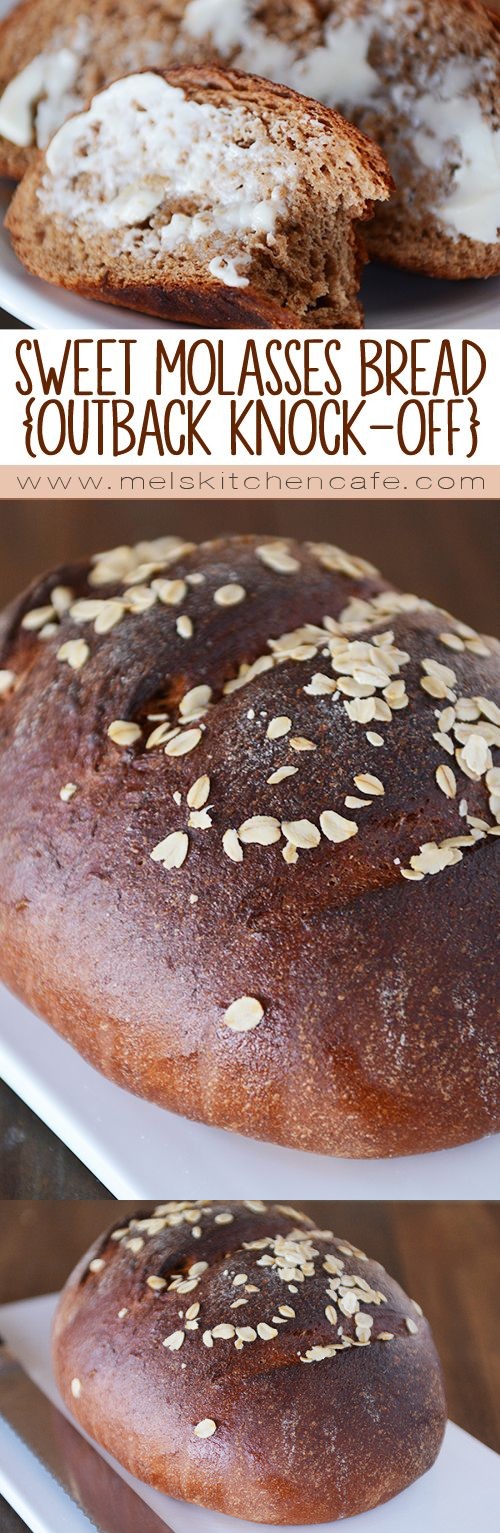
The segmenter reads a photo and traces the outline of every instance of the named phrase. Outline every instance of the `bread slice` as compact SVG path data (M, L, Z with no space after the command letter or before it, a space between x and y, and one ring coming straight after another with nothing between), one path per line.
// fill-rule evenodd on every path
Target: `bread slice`
M324 15L322 47L327 49L331 74L329 88L317 94L342 111L380 144L387 157L398 190L387 209L378 209L366 236L371 254L406 269L448 279L483 277L500 272L500 18L476 0L319 0ZM294 72L294 84L316 96L315 80L324 78L325 58L317 55Z
M218 49L202 21L203 32L198 41L188 25L182 32L183 17L192 20L189 0L64 0L22 0L0 24L0 173L20 180L39 147L45 148L52 134L68 116L86 106L99 89L126 74L152 68L163 70L178 63L236 62L242 50L238 40L240 19L246 13L251 23L252 52L257 46L263 67L254 70L248 61L241 67L284 82L294 59L320 42L320 23L315 0L224 0L223 7L209 0L212 16L219 10ZM224 8L225 26L219 29Z
M307 47L295 52L293 42L271 57L278 79L340 111L380 144L388 160L398 190L390 203L378 209L366 235L371 254L407 269L447 278L481 277L500 272L500 19L477 0L316 0L317 29L308 33ZM187 0L175 48L197 60L207 48L240 67L267 74L268 38L252 0L235 0L229 26L227 0ZM276 3L273 34L282 40L284 6Z
M209 326L306 327L358 326L363 318L357 290L364 255L357 222L370 214L374 200L390 196L391 181L381 150L335 113L284 88L245 74L195 66L164 73L150 71L125 77L96 95L89 110L65 123L21 181L6 219L17 255L34 275L88 296L175 320Z
M152 0L152 4L134 0L66 0L63 7L59 0L21 0L0 24L0 174L20 179L35 157L37 147L45 147L54 131L72 114L86 106L95 92L121 74L148 67L166 67L169 63L180 16L185 8L182 0Z

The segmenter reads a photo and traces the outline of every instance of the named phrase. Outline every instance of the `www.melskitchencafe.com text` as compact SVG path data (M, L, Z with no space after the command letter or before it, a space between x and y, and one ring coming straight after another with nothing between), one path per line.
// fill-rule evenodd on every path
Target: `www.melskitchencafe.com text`
M142 333L136 336L70 337L51 331L33 336L17 332L8 359L0 461L4 463L110 464L121 462L148 466L274 463L302 464L416 462L440 464L495 461L478 449L494 437L486 378L490 365L489 344L457 334L446 340L438 335L380 339L350 332L332 336L231 332L219 336Z
M473 474L464 468L449 472L437 469L428 471L405 465L402 472L394 468L367 470L364 474L316 470L301 473L271 468L248 471L230 468L202 470L187 473L180 469L169 469L165 474L136 472L123 473L117 468L82 473L46 471L27 473L23 469L0 470L0 495L20 498L58 501L104 499L127 500L159 500L200 499L238 501L245 499L317 499L340 500L361 498L375 501L393 499L475 499L496 498L500 493L500 469L487 469Z

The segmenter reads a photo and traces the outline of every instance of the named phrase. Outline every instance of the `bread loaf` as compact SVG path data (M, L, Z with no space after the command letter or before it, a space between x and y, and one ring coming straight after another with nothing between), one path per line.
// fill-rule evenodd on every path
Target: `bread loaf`
M500 271L498 186L500 177L500 21L480 0L231 0L160 0L143 8L133 0L70 0L62 21L56 0L25 0L0 27L1 78L0 123L0 168L18 176L33 157L32 139L44 146L54 127L86 102L99 86L135 69L217 61L277 80L340 110L382 145L398 187L394 199L378 211L370 230L370 249L375 256L406 268L448 278L479 277Z
M494 858L499 830L499 646L420 598L394 591L370 565L331 546L242 536L191 546L172 538L118 549L93 561L56 570L35 583L2 617L0 638L0 977L101 1070L127 1088L189 1117L297 1147L349 1156L388 1156L454 1146L500 1129L500 1069Z
M360 326L363 317L358 292L364 253L357 222L370 214L374 197L388 197L392 183L380 150L335 113L280 86L213 66L174 70L165 75L148 71L121 79L96 96L89 111L66 122L19 186L6 219L17 254L33 274L90 297L123 304L171 320L192 321L205 326L303 327Z
M442 1376L430 1331L421 1311L375 1261L292 1209L260 1203L169 1203L112 1229L98 1241L76 1269L61 1296L53 1334L54 1371L64 1402L81 1426L131 1472L162 1492L238 1517L271 1524L315 1523L353 1516L393 1497L429 1469L440 1450L446 1415Z

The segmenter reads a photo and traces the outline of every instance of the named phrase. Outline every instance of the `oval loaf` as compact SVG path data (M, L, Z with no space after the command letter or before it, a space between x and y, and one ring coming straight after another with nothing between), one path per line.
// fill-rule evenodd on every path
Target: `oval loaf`
M329 545L240 536L193 546L172 538L120 549L42 577L4 614L0 634L0 975L12 988L104 1073L136 1093L189 1117L288 1145L349 1156L386 1156L454 1146L500 1129L495 857L500 809L498 644L420 598L395 591L366 562Z
M421 1310L380 1267L349 1243L315 1227L305 1215L273 1204L169 1202L110 1229L81 1261L62 1293L54 1325L53 1354L56 1378L65 1403L80 1425L131 1472L162 1492L238 1517L273 1524L314 1523L352 1516L393 1497L429 1469L440 1450L446 1416L442 1376L430 1330Z

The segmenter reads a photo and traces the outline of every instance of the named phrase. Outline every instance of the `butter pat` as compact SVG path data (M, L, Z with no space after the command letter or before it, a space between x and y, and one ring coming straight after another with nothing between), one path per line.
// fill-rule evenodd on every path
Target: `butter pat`
M183 29L196 39L211 37L218 52L224 56L241 45L251 24L253 6L250 0L189 0L183 20Z
M20 147L28 147L34 142L34 108L44 88L45 76L44 60L41 56L34 59L9 83L0 100L0 134L10 142Z
M373 18L350 19L336 26L331 23L325 27L324 43L296 62L291 83L295 88L330 106L359 106L370 100L380 87L380 78L367 59L375 24Z
M260 75L268 80L292 84L292 73L296 56L296 49L267 32L263 24L254 19L258 0L189 0L182 21L180 31L197 40L210 40L223 60L231 57L236 66L248 72Z
M454 165L450 194L432 209L433 216L455 233L488 244L497 242L500 226L500 131L494 129L483 115L478 101L474 96L439 98L426 94L418 103L419 128L415 137L415 149L422 163L430 169L439 171L448 158Z
M338 105L340 101L358 104L370 97L379 83L377 74L368 62L368 51L376 22L374 18L349 19L339 25L327 22L324 29L324 42L300 58L297 44L290 45L267 33L264 25L255 18L256 0L190 0L184 14L181 30L198 40L209 38L223 59L236 52L235 64L239 67L286 84L326 104Z
M210 263L208 269L210 274L225 285L234 288L243 288L249 286L249 279L237 270L234 260L227 259L223 257L216 257Z
M141 181L137 181L126 187L115 197L105 210L104 220L108 228L139 224L150 218L165 197L165 181L155 177Z

